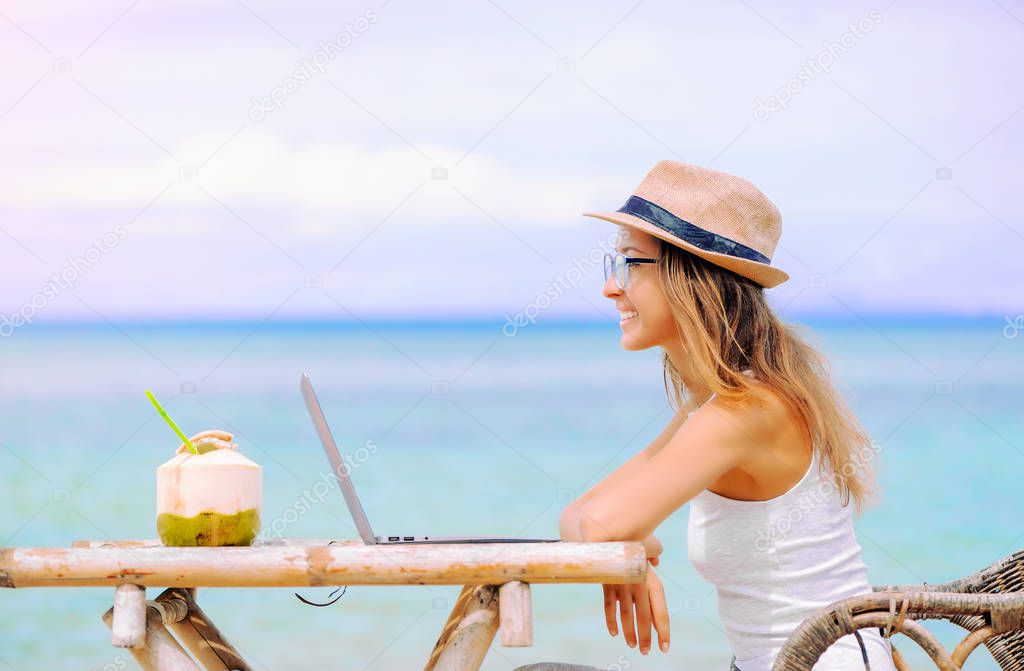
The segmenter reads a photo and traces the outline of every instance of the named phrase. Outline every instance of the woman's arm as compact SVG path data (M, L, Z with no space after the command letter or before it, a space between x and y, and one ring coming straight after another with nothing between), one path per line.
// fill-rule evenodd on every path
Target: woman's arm
M565 508L560 518L559 525L560 538L567 541L581 541L580 526L581 506L594 497L623 480L628 479L637 472L648 459L662 449L681 424L685 421L685 416L681 412L677 412L658 436L645 448L632 457L600 482L577 498Z
M753 451L762 450L773 441L780 427L788 420L781 404L763 408L756 404L726 404L717 400L706 404L690 416L657 454L639 462L638 469L627 478L618 480L582 504L578 532L585 541L640 540L648 536L671 514L730 470L746 462Z
M607 584L602 586L604 614L610 635L617 636L617 613L621 614L623 634L630 648L637 645L638 632L641 646L650 646L650 620L654 620L663 651L667 650L669 638L668 614L662 585L651 570L644 585ZM650 444L565 508L559 520L560 537L565 541L581 542L585 541L581 528L582 506L619 482L630 479L646 465L650 458L663 448L686 419L682 412L677 412L658 436ZM652 532L643 541L647 558L652 566L659 566L662 544ZM634 601L638 604L636 625L633 618Z

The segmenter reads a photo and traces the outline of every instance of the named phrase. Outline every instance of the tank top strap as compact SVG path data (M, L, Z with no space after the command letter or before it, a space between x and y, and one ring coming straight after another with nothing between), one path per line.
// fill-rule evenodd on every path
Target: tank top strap
M713 392L706 401L702 404L698 408L705 404L709 402L717 396L717 392ZM742 371L742 373L749 376L753 375L752 369L748 368ZM695 409L693 412L697 411ZM692 413L687 414L693 414Z

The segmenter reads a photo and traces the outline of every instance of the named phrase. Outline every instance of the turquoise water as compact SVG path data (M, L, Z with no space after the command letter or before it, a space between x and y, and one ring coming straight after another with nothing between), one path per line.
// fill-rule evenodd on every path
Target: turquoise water
M558 516L567 501L652 441L669 418L657 352L623 352L615 324L537 324L505 338L500 323L331 325L271 324L34 326L0 342L0 480L5 494L0 512L0 546L67 546L75 539L154 538L155 469L179 444L143 396L150 387L188 434L212 427L233 430L243 452L264 466L264 521L291 537L357 538L340 495L334 490L301 515L291 514L327 466L297 389L300 371L309 370L338 442L358 462L352 476L376 533L556 535ZM871 580L874 584L938 582L964 576L1024 546L1024 525L1018 494L1023 461L1024 336L1006 337L1003 317L987 319L809 323L814 338L832 362L834 379L881 449L878 476L884 498L855 522ZM329 609L304 606L286 590L209 589L199 599L226 635L258 669L299 668L394 669L421 668L459 590L458 586L353 587ZM658 529L665 549L660 569L673 619L671 652L643 656L606 633L599 585L538 585L533 588L534 647L504 648L496 641L482 668L498 670L542 660L573 661L608 668L725 670L731 654L718 621L714 591L687 564L685 505ZM100 616L111 604L111 588L47 589L0 591L0 669L134 669L131 657L112 647ZM914 668L926 668L926 660L904 636L895 641ZM950 650L959 636L955 626L930 623L929 627ZM986 651L978 652L969 668L996 669ZM305 590L316 599L331 589Z

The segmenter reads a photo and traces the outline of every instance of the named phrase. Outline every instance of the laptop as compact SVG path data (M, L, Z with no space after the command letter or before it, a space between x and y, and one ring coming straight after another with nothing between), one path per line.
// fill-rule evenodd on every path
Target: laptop
M307 373L302 373L300 387L307 407L344 498L361 538L366 545L383 544L475 543L558 542L562 539L515 538L495 536L431 536L410 534L394 535L375 535L365 514L347 469L333 438Z

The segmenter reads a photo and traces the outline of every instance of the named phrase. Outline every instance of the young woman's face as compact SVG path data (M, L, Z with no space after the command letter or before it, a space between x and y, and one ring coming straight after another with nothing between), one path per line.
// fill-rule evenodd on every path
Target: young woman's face
M620 317L620 326L622 333L621 344L624 349L632 351L642 350L672 342L677 338L677 330L669 308L668 302L663 293L655 264L629 264L628 269L628 282L625 290L619 289L613 275L604 283L603 294L614 302ZM645 232L623 225L617 251L627 256L649 258L658 258L660 240Z

